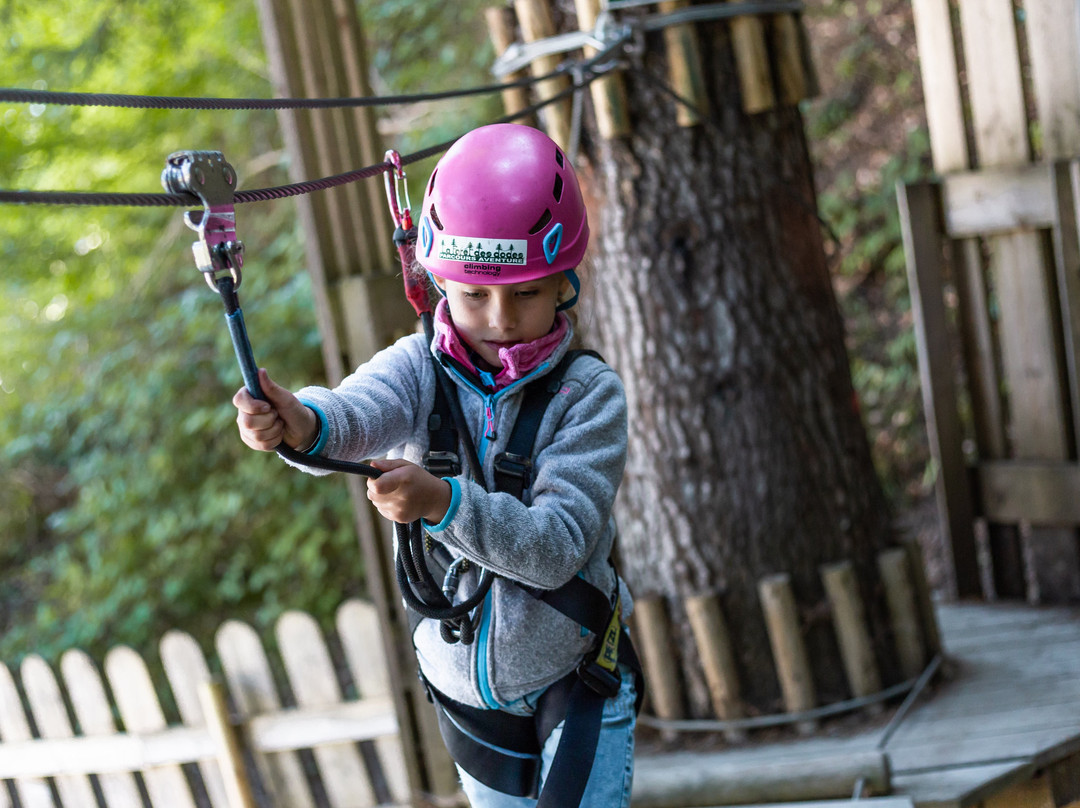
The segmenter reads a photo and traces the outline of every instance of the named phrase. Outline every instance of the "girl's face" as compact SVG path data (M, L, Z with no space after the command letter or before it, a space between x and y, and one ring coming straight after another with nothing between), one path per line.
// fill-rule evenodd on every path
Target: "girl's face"
M439 278L435 279L445 293L453 321L460 335L478 356L493 368L500 368L499 349L535 340L547 334L553 326L559 299L569 284L562 272L530 282L501 285L472 285Z

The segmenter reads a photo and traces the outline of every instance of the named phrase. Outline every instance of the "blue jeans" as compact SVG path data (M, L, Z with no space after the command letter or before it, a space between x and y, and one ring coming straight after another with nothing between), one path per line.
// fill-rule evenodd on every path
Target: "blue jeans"
M622 685L619 693L613 698L606 701L603 710L597 749L590 776L581 803L582 808L629 808L634 765L634 733L636 718L634 707L636 693L633 673L622 668ZM533 808L537 801L529 798L512 796L496 791L477 781L458 766L463 789L472 808ZM546 779L563 732L563 723L559 723L546 741L542 751L541 788ZM503 709L517 715L531 715L539 693L527 696Z

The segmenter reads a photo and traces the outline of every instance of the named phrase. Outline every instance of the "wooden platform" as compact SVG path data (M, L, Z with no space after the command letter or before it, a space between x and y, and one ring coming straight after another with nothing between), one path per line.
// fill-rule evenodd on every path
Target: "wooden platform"
M796 783L787 782L782 773L835 765L841 767L881 752L891 773L891 796L909 799L917 808L1060 808L1080 800L1080 608L1047 608L1022 605L945 604L938 611L948 661L949 679L939 679L883 744L884 720L876 720L868 728L837 734L826 725L816 737L734 747L716 753L675 753L640 756L637 766L633 806L676 806L658 797L661 783L694 778L693 772L713 772L718 789L712 802L690 799L680 808L754 802L750 799L727 799L742 771L759 782L765 766L776 772L775 790L762 786L756 803L851 797L849 793L799 795Z

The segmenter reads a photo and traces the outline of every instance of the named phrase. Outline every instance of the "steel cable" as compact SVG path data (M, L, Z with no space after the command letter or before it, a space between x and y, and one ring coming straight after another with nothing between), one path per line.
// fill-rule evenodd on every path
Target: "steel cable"
M325 98L277 98L271 99L249 98L211 98L33 90L21 88L0 88L0 103L14 103L67 106L106 107L165 110L257 110L324 109L399 105L451 99L476 95L492 94L517 87L525 87L563 75L569 68L561 66L555 70L541 76L531 76L511 81L468 88L420 94L403 94L379 96Z
M84 206L187 207L202 205L197 196L190 194L102 192L0 190L0 203ZM395 167L386 161L333 176L276 187L235 192L233 200L236 204L279 199L324 190L379 175ZM493 121L493 123L507 123L532 114L577 92L616 67L611 65L600 68L594 66L599 57L607 54L601 54L585 63L579 81L576 77L572 86L542 101ZM402 166L422 161L447 149L459 138L455 137L401 158Z

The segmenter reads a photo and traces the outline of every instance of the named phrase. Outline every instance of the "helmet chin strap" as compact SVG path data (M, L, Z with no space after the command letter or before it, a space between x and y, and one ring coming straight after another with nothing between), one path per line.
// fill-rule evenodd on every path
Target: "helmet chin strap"
M564 275L573 289L573 296L569 299L561 303L557 306L556 311L564 311L574 306L578 299L580 293L581 283L574 269L564 271Z

